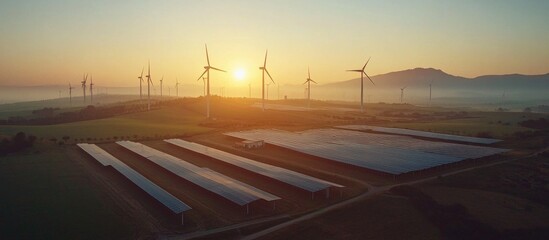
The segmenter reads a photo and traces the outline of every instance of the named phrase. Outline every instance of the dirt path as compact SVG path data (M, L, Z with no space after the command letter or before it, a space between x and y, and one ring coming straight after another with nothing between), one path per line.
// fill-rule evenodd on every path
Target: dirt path
M195 232L181 235L168 235L162 238L169 239L182 240L197 238L206 236L231 230L239 229L245 227L277 220L286 218L290 218L290 215L282 215L266 218L261 219L257 219L250 221L241 223L223 227L202 231Z
M327 212L344 207L350 204L378 195L387 191L394 187L405 185L413 185L433 180L438 178L438 176L434 176L408 182L402 183L379 187L373 187L367 192L358 196L313 212L280 224L274 226L255 233L242 238L242 240L247 240L256 239L284 228L321 215ZM529 158L546 151L549 151L549 146L526 156L506 160L458 170L439 175L442 176L450 176L464 172L501 164Z

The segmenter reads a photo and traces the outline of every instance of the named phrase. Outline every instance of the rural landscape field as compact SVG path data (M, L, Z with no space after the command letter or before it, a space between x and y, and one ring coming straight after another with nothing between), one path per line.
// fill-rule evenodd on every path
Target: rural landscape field
M116 1L8 1L0 3L0 47L0 223L0 239L385 239L549 239L549 55L548 4L544 1L391 1Z

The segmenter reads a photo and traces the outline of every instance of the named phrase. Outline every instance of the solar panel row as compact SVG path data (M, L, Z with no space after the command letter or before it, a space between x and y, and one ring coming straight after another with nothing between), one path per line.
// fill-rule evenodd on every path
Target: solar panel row
M296 133L277 130L256 130L225 133L226 135L249 140L263 140L268 143L311 155L392 174L398 174L425 169L470 158L478 158L508 151L504 149L465 145L461 144L427 141L405 136L376 134L336 129L315 129Z
M142 144L129 141L119 141L117 144L149 160L171 172L184 179L225 198L239 205L243 206L257 200L262 199L266 201L271 201L280 199L279 197L263 191L254 187L223 175L206 168L201 168L175 157Z
M344 187L341 185L337 184L302 174L297 172L274 166L259 162L246 158L226 152L199 144L178 139L169 139L164 141L185 149L202 154L207 156L224 162L250 171L294 186L311 192L316 192L331 187Z
M190 210L191 208L180 200L163 189L140 174L116 158L94 144L80 143L78 146L94 158L104 166L111 166L147 193L167 207L173 212L177 214Z
M352 130L369 130L377 132L397 134L413 136L429 138L456 141L469 143L490 144L502 141L497 139L462 136L438 133L406 129L396 128L381 127L365 125L346 125L344 126L337 126L337 128Z

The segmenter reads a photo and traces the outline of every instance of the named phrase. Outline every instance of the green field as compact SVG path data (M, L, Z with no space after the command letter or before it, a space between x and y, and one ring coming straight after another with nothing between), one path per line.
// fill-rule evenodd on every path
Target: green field
M128 239L133 234L132 221L116 210L110 201L104 201L103 193L99 190L97 185L88 177L86 172L68 157L60 146L41 146L26 153L0 158L0 215L0 239Z
M30 126L26 125L22 126L8 125L0 126L0 135L13 135L21 131L42 138L48 139L54 137L59 139L63 136L70 136L72 140L76 138L85 139L89 138L94 139L119 137L123 136L132 137L137 134L140 137L150 137L170 135L185 135L203 133L212 130L208 128L200 126L199 123L204 120L204 117L196 113L174 107L168 107L158 110L118 116L110 118L69 123L52 125L36 125Z
M411 122L393 122L383 123L384 126L419 130L451 134L470 136L477 136L478 133L487 132L495 138L506 138L519 131L529 131L530 129L520 126L519 122L530 119L535 119L543 117L547 117L547 114L525 113L513 112L472 112L465 118L442 120Z

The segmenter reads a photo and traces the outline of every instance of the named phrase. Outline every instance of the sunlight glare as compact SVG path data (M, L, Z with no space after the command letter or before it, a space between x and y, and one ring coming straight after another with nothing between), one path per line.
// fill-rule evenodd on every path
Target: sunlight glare
M236 80L241 81L245 78L246 73L244 69L240 68L241 69L237 69L234 73L234 76Z

